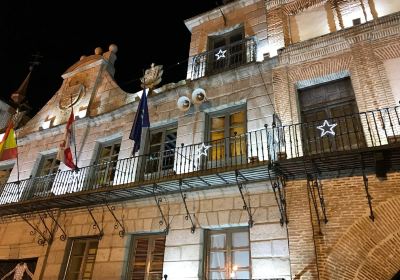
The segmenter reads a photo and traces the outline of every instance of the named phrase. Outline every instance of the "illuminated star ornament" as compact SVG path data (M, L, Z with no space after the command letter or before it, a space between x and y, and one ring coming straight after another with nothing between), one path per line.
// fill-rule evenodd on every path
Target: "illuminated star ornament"
M218 53L215 54L215 56L217 57L217 61L218 60L222 58L226 58L225 57L226 50L219 49Z
M210 146L208 146L203 143L202 144L200 147L196 152L196 158L198 158L199 159L202 155L203 157L203 155L207 157L208 155L208 149L212 147Z
M326 136L324 135L330 134L334 136L335 135L335 131L334 133L333 128L337 126L337 124L336 123L328 124L330 123L326 120L324 120L323 124L319 126L317 126L317 129L321 130L321 137Z

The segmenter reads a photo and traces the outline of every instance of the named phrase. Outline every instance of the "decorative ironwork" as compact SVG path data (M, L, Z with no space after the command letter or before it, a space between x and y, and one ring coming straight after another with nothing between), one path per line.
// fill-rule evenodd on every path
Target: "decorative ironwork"
M363 181L365 190L370 212L369 218L374 222L375 217L374 214L372 204L372 199L373 199L369 192L368 179L367 175L366 175L364 162L362 153L361 155L360 153L360 159L362 167L361 169L362 173Z
M99 239L103 239L102 238L104 234L103 228L100 228L100 227L92 212L93 210L93 208L89 207L87 207L87 209L92 219L94 224L92 225L93 229L94 229L98 228L97 229L99 232Z
M114 212L115 210L115 206L110 206L106 199L104 202L107 208L112 215L115 221L114 225L114 229L118 229L120 226L121 230L119 232L119 236L122 237L124 237L126 231L124 226L123 224L123 220L121 223L119 220L116 216Z
M39 214L39 225L32 224L28 219L31 217L35 218L35 215L20 215L20 217L33 229L30 231L30 235L35 235L37 232L40 236L37 241L38 244L42 246L46 245L46 243L50 245L53 241L53 237L51 231L49 231L47 226L42 215ZM45 229L43 231L39 228L40 222L45 225Z
M190 220L192 226L191 229L191 233L194 233L196 228L196 227L189 212L186 201L187 197L185 193L183 193L182 188L182 179L180 179L179 182L179 190L185 207L186 213L185 218L186 220Z
M244 197L243 191L244 185L243 187L243 182L239 182L239 178L238 180L239 175L241 175L239 171L237 170L235 170L235 176L237 185L243 202L243 209L247 211L248 215L248 224L250 228L254 225L254 222L251 210L250 197L247 205L247 203L245 198ZM243 177L242 175L241 177Z
M353 127L339 124L335 136L320 138L316 139L303 132L307 128L312 128L315 132L316 122L295 124L286 126L277 125L218 140L190 145L179 146L174 149L81 167L77 172L70 170L62 171L46 176L27 179L1 185L2 192L0 206L0 215L14 215L32 211L36 212L48 209L51 201L51 208L67 208L93 205L93 203L102 204L105 196L109 202L153 196L153 183L157 184L165 189L166 194L179 192L179 178L193 186L189 190L212 188L235 183L234 170L238 170L252 180L268 180L267 169L269 165L278 163L286 178L307 178L302 164L304 157L313 159L320 175L326 172L340 171L340 177L348 170L361 170L362 166L358 157L362 148L366 170L373 168L377 169L373 147L379 147L384 156L390 153L390 167L397 168L400 164L400 106L396 107L383 109L330 119L330 123L346 124L355 119L363 125ZM221 158L216 152L227 146L240 147L233 157ZM200 163L196 162L196 152L203 146L209 146L208 155L202 155ZM348 140L362 134L363 145ZM154 171L154 165L147 164L155 159L159 162L160 168ZM33 186L36 186L35 191L42 190L38 196L32 197ZM311 161L307 160L305 164L309 170L314 170ZM314 146L308 149L311 142Z
M162 198L157 196L156 191L157 187L158 188L157 184L153 184L153 193L155 201L157 205L159 211L161 215L161 219L159 222L160 226L161 225L165 224L165 228L164 231L167 235L169 232L170 225L169 220L169 213L166 214L168 215L166 218L163 212L160 204L164 201L163 200ZM167 201L168 206L169 208L169 204Z
M60 238L61 241L65 241L67 236L66 232L65 231L59 223L58 221L58 217L57 220L54 216L53 212L51 210L47 210L46 212L48 216L52 219L55 224L54 232L57 228L58 227L62 232L62 233L59 238Z
M268 175L270 182L272 188L274 193L275 198L280 214L280 222L281 226L288 223L289 222L287 216L286 204L285 191L286 182L285 178L281 175L274 178L273 179L270 173L270 166L268 169Z

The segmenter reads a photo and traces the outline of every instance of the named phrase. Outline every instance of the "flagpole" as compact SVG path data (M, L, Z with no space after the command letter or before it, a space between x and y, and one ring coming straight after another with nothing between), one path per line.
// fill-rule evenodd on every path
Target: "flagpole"
M76 145L75 130L75 126L73 122L71 129L71 133L74 140L74 145L75 161L75 171L79 170L78 169L77 158L77 149ZM72 90L70 95L71 103L71 112L73 115L75 121L75 116L74 114L73 107Z
M16 152L16 158L17 176L17 191L18 197L20 194L20 182L19 165L19 160L18 143L18 139L16 129L15 127L14 129L14 133L16 145L17 154ZM17 116L19 112L19 106L18 106L15 114L12 115L10 119L10 122L13 123L13 116L17 117ZM13 126L14 127L14 123Z

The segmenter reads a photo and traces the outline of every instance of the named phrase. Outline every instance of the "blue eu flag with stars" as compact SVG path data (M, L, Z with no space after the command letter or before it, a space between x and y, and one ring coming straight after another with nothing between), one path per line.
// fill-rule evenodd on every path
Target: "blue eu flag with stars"
M147 102L146 90L144 88L143 90L142 97L141 97L135 117L134 121L129 138L130 139L134 141L133 154L137 152L139 150L141 141L142 131L143 128L149 128L150 126L149 116Z

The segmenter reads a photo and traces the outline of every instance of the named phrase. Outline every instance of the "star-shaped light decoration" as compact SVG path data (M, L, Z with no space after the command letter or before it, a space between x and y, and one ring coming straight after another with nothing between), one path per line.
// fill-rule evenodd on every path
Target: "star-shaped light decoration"
M324 120L323 124L319 126L317 126L317 129L321 130L321 137L325 136L326 134L330 134L334 136L335 135L335 131L334 133L333 128L337 126L337 124L336 123L328 124L330 123L326 120Z
M208 146L203 143L202 144L198 150L196 152L196 158L199 159L200 159L202 155L203 157L203 155L207 157L208 155L208 149L212 147L210 146Z
M217 61L218 60L222 58L226 58L225 57L226 50L219 49L218 53L215 54L215 56L217 57Z

